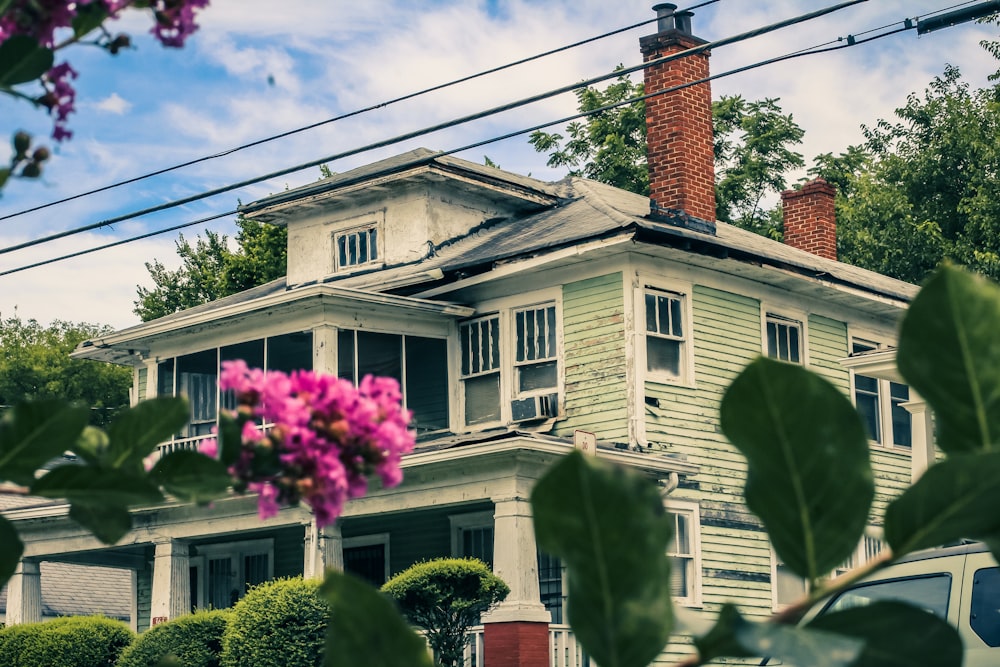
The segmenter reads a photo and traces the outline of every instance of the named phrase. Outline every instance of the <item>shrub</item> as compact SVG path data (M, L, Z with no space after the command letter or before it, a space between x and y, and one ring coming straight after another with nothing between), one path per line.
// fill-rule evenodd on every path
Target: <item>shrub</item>
M300 577L274 580L253 588L234 608L223 636L223 648L220 664L224 667L321 667L323 660L323 650L329 607L318 595L319 581L305 581Z
M125 649L119 658L116 667L155 667L161 659L172 655L183 667L219 667L222 648L222 638L231 612L227 610L199 611L153 627L138 637L132 645Z
M467 634L470 628L478 623L481 615L506 598L510 588L480 560L447 558L417 563L397 575L384 584L382 591L394 599L410 622L426 630L428 642L441 665L461 665Z
M112 667L122 651L131 644L135 635L125 623L103 617L65 617L46 622L13 626L0 630L0 666L12 667Z

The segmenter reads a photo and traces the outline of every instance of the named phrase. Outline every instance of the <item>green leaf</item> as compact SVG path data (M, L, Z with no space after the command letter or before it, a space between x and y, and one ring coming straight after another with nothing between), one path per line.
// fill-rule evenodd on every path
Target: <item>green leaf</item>
M0 188L1 190L9 179L12 171L8 168L0 168Z
M17 404L0 418L0 479L6 479L19 484L29 485L34 481L36 471L45 463L72 449L77 439L87 424L88 416L87 409L69 406L63 401L50 400Z
M12 86L36 80L53 67L54 55L51 50L40 46L35 39L26 35L15 35L0 43L0 88Z
M106 460L108 466L115 468L130 467L137 470L141 469L144 458L156 450L157 445L168 440L185 426L190 417L187 401L180 397L160 397L143 401L120 413L108 428L109 443Z
M956 629L933 614L904 603L893 601L880 601L867 606L849 609L819 616L806 627L854 637L865 641L864 649L853 667L961 667L963 658L963 643Z
M748 467L745 496L748 507L762 519L778 556L793 572L809 580L818 580L850 555L864 532L874 492L874 482L869 460L868 443L863 424L849 400L828 381L799 366L761 357L747 366L726 391L721 406L721 426L726 436L747 457Z
M107 11L101 3L97 2L93 2L86 4L77 4L76 15L71 22L75 37L82 37L99 27L109 15Z
M31 487L31 494L49 498L69 499L74 502L83 501L90 505L125 506L139 504L149 504L162 501L163 497L159 490L144 476L131 475L118 470L79 465L64 465L53 469L37 480Z
M24 550L24 546L14 526L0 514L0 590L13 574Z
M569 621L579 642L601 667L644 667L663 650L673 627L670 584L670 562L666 552L673 530L657 486L637 473L573 452L554 465L538 482L532 494L533 517L539 548L562 559L568 570Z
M225 495L231 484L231 478L224 464L201 453L189 450L180 450L171 453L160 459L149 473L150 479L153 483L163 487L167 492L185 502L204 503Z
M912 303L902 323L897 358L898 368L906 380L933 408L937 426L937 444L949 454L1000 450L1000 347L995 343L1000 326L1000 287L983 278L949 266L944 266L926 283Z
M377 665L381 667L433 667L426 642L413 631L389 600L364 581L347 574L328 571L319 593L329 604L331 608L326 638L324 667L355 667L359 665Z
M832 632L812 630L769 623L754 623L744 619L734 605L726 603L721 609L715 625L709 633L694 640L701 660L705 662L723 657L768 657L782 661L804 667L849 667L862 651L864 642Z
M963 538L988 540L994 543L1000 542L1000 514L993 509L1000 506L1000 452L957 457L943 461L928 468L917 482L889 505L885 517L884 534L896 557L920 549L932 547Z
M235 418L223 412L219 419L218 439L219 459L224 465L229 466L236 462L239 457L242 447L242 426L247 420L246 416Z
M106 544L115 544L127 534L131 527L131 516L125 507L116 505L93 504L83 501L75 501L70 506L69 517L92 532L99 540Z

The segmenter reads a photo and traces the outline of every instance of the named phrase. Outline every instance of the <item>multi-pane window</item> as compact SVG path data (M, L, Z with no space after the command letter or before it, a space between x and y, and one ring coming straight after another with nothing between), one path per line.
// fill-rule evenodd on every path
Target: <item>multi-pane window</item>
M452 532L452 552L455 557L464 558L475 558L481 560L492 568L494 557L494 520L492 511L483 511L449 516Z
M550 614L552 623L561 624L566 622L567 587L565 582L566 574L566 569L559 558L540 551L537 554L540 600Z
M344 571L359 577L376 587L382 586L387 580L389 569L389 537L388 533L384 533L343 539L343 557Z
M498 315L462 323L459 328L459 342L461 350L461 373L464 389L465 422L470 425L498 421L501 415L500 394L500 328Z
M681 294L647 288L644 293L644 303L646 327L646 360L648 372L659 378L682 379L684 370L685 334L683 298Z
M377 227L373 226L343 232L335 235L336 268L340 270L352 267L359 266L377 261L379 256L378 247L378 234Z
M700 521L697 505L685 503L680 505L672 503L665 509L673 522L674 537L666 553L671 560L671 594L677 600L686 604L697 604L700 591L700 553L699 541Z
M912 419L910 414L902 405L910 400L908 385L864 375L856 372L853 376L855 405L864 422L870 439L878 444L903 448L912 448ZM882 348L878 344L854 338L852 342L852 356L873 352Z
M555 305L551 305L515 310L513 315L515 351L514 358L518 394L526 394L546 390L553 391L558 382L558 368L556 338L556 318Z
M197 555L191 560L190 577L192 606L197 608L224 609L234 605L249 589L273 578L273 542L268 539L217 545L200 546L196 548Z
M793 363L802 363L802 324L798 321L772 314L768 314L765 320L767 351L769 357Z

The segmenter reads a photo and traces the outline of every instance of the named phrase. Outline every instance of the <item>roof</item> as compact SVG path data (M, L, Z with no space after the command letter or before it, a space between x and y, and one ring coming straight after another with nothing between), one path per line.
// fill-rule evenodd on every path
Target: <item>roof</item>
M40 564L40 579L43 617L79 615L101 615L127 621L131 618L131 575L130 570L45 561ZM0 592L0 612L6 613L8 592L6 585Z

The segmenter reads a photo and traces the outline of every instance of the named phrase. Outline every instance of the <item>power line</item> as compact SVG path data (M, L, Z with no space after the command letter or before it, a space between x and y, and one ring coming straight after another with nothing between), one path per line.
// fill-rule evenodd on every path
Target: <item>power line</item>
M659 18L653 18L524 58L401 96L294 129L253 141L236 147L160 169L104 186L1 216L2 221L133 183L215 159L228 156L240 151L363 114L492 74L635 29L657 21ZM683 10L689 11L718 2L720 0L707 0Z
M695 54L740 42L808 21L866 1L862 0L848 0L844 2L722 39L700 45L644 63L621 69L582 81L448 121L406 133L387 139L218 188L79 227L0 249L1 255L140 217L197 201L317 166L464 124L618 77Z
M760 61L662 90L610 104L562 118L444 151L438 151L404 163L396 164L392 168L366 174L366 178L376 178L420 165L437 158L469 150L607 111L616 108L744 72L785 61L850 48L906 31L915 27L899 21L888 26L903 24L900 28L858 40L843 41L835 46L828 46L836 40L813 47ZM0 272L0 277L10 274L90 253L168 232L177 230L229 215L248 210L248 206L235 210L127 239L20 267ZM273 198L268 204L274 204Z

